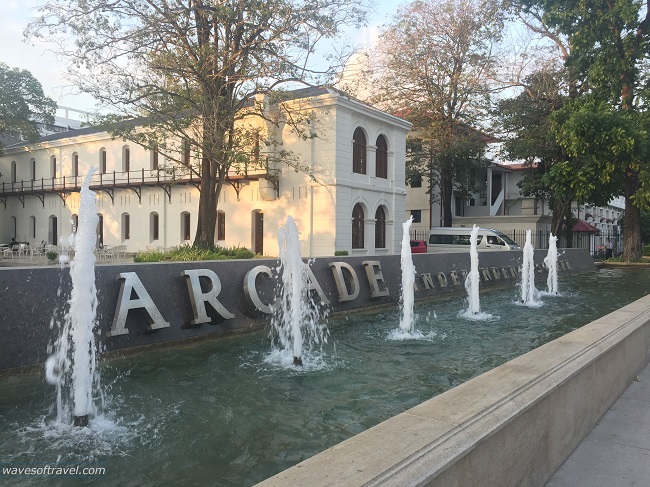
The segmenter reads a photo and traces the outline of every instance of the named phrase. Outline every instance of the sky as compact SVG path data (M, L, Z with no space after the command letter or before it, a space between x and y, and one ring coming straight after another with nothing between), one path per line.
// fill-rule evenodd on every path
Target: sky
M2 17L0 21L0 61L12 68L26 69L41 82L45 95L53 99L60 106L86 111L94 111L95 104L92 98L85 94L80 94L65 78L65 60L50 51L54 46L37 39L27 43L23 40L23 32L30 19L37 15L37 8L45 3L45 0L2 0ZM399 2L388 0L377 0L369 15L368 26L356 31L349 31L346 36L358 46L366 45L376 39L380 26L386 23L396 11ZM61 109L57 114L62 115Z

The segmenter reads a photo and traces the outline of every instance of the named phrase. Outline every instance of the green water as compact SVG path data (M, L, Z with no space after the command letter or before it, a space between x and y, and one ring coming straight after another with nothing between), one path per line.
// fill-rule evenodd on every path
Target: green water
M107 476L95 478L45 477L0 478L1 485L82 485L92 484L130 486L191 485L244 486L254 484L392 416L641 297L650 289L650 272L643 270L614 269L560 277L560 297L543 297L544 306L532 309L516 304L518 289L512 288L481 294L481 309L496 316L493 321L473 322L457 317L467 304L460 294L453 300L416 304L417 329L430 338L416 341L389 341L385 337L400 324L397 309L329 319L330 338L325 357L315 365L298 370L265 363L271 345L266 333L262 332L142 353L103 364L101 372L105 391L105 413L86 429L55 425L54 392L40 374L0 378L0 464L36 466L63 464L90 464L107 468Z

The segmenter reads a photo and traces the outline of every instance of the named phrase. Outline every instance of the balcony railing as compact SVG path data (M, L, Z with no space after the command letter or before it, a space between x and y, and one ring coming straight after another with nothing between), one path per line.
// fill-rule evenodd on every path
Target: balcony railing
M168 170L158 170L142 169L134 171L102 173L97 172L91 177L90 188L124 187L139 186L156 186L167 184L199 183L200 179L195 173L188 168L180 167L175 167ZM0 189L0 195L52 192L73 192L79 190L85 176L64 176L7 182L2 182ZM258 179L267 176L267 169L263 167L247 168L243 172L229 171L228 179Z

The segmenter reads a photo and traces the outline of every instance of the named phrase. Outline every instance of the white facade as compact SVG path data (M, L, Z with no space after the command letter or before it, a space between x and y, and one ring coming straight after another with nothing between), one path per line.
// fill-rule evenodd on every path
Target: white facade
M522 235L528 228L541 239L551 231L552 212L548 200L522 196L517 185L530 169L522 164L502 164L492 163L487 169L476 172L476 185L486 188L475 194L468 200L452 199L453 226L471 227L474 223L484 228L492 228L511 235ZM592 205L572 205L572 212L578 218L584 220L598 229L601 233L597 235L592 234L575 237L574 246L589 248L594 253L605 248L608 239L612 242L615 251L620 250L622 237L619 233L618 221L622 214L625 206L623 197L614 198L606 207L596 207ZM425 238L429 226L442 226L442 214L439 202L435 201L430 205L430 197L427 193L429 183L427 178L423 178L421 187L407 187L406 212L407 218L414 213L421 215L421 222L412 224L413 236L419 239Z
M218 210L224 218L217 245L247 247L269 256L278 256L277 230L292 215L300 231L303 256L327 256L338 250L354 255L373 255L398 252L401 235L401 223L405 210L405 142L410 123L346 97L338 91L325 88L302 90L301 108L314 112L317 137L303 140L286 125L274 135L284 149L294 153L309 172L278 166L273 173L259 168L243 177L233 171L219 198ZM104 245L126 245L130 253L150 247L168 247L191 242L195 236L199 192L195 183L153 170L153 153L131 142L111 139L110 134L87 128L48 136L31 145L7 147L0 163L0 243L15 237L17 241L57 243L71 232L73 218L78 212L79 199L78 186L90 167L100 168L105 151L105 173L95 175L92 185L97 194L97 205L104 226L97 231ZM365 134L366 143L363 148L365 173L353 172L353 135L358 128ZM386 178L376 175L377 145L379 139L388 146L381 157L387 160ZM353 208L363 209L362 223L363 233L361 242L358 225L353 246ZM159 167L165 163L159 155Z
M530 229L537 231L549 231L551 222L550 211L547 201L534 198L528 198L521 195L517 184L524 176L526 168L522 165L503 165L494 163L482 170L477 170L475 175L477 187L483 186L483 190L474 194L468 199L452 198L453 226L470 226L476 224L482 227L506 231L523 231ZM415 212L421 215L421 222L413 224L412 228L416 231L418 236L425 233L431 227L443 226L442 210L438 197L431 198L427 191L429 187L428 178L424 177L421 186L414 188L410 186L407 189L407 218Z

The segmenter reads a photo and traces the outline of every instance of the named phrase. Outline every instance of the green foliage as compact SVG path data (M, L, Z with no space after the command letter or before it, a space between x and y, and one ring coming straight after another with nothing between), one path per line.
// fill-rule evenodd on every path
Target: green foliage
M165 262L188 261L219 260L242 259L249 259L253 258L255 254L247 248L237 247L234 246L229 248L219 247L205 248L193 247L185 245L174 247L164 251L158 250L148 250L136 253L134 256L134 262Z
M34 141L39 137L38 122L49 124L54 123L54 115L57 106L55 102L44 95L41 84L29 71L11 68L0 62L0 133L7 133L29 141ZM0 142L0 156L2 153L2 146Z
M640 171L645 171L644 167L647 156L647 142L648 132L643 119L639 114L622 110L590 97L583 97L568 104L553 115L553 130L558 141L569 155L581 163L560 169L559 177L567 177L579 200L602 205L613 197L621 194L629 166L633 165ZM644 204L648 201L648 188L640 188L635 197L637 203Z
M334 252L334 256L345 256L349 255L347 250L338 250Z
M53 260L57 259L58 255L59 254L55 251L47 251L46 254L45 254L48 260Z
M643 248L643 256L650 256L650 244L645 244Z
M626 261L641 255L640 222L640 208L650 207L650 185L648 139L648 62L650 58L650 12L647 2L636 0L567 0L560 2L553 0L518 0L524 11L541 13L544 24L558 30L570 48L565 64L577 86L584 87L580 96L569 106L564 107L555 119L555 136L568 153L579 160L580 165L572 168L573 187L581 194L596 192L603 196L607 194L623 194L626 198L627 223L624 234L623 254Z

